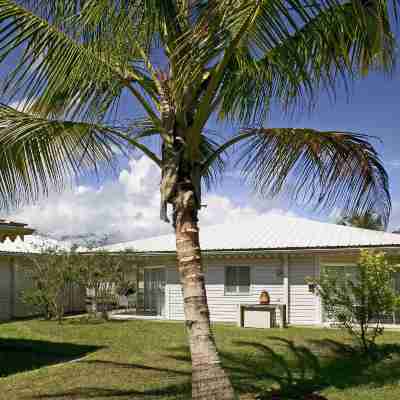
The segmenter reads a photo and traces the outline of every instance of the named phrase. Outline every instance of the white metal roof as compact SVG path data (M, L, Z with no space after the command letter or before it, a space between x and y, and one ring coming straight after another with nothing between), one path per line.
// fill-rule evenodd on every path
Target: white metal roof
M385 246L400 246L400 234L395 234L350 227L300 218L269 214L254 218L240 219L228 223L208 226L200 228L200 240L202 250L233 250L266 249L276 250L281 249L304 249L356 247ZM169 234L156 237L111 245L104 247L109 251L117 251L130 250L146 252L168 252L175 251L175 234Z
M39 253L43 250L50 249L50 248L54 249L56 248L66 250L72 246L69 243L47 238L37 235L28 235L30 236L25 236L23 240L19 237L12 241L8 238L1 242L0 243L0 253Z

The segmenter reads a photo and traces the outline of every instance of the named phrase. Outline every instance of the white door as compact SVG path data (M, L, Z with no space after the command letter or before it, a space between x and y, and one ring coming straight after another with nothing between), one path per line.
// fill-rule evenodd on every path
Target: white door
M164 315L165 303L165 268L153 268L149 269L144 269L144 309L146 313L162 316Z
M307 258L293 258L295 257L289 259L289 323L295 325L310 325L316 323L318 310L317 305L317 296L311 291L306 281L307 278L314 278L316 273L316 269L313 257Z
M11 269L9 265L0 265L0 320L5 320L11 318L11 308L10 310L11 302Z

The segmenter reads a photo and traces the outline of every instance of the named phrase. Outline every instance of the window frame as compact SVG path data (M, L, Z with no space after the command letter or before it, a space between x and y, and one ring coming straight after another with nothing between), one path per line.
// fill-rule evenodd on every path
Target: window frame
M225 265L224 268L224 295L227 296L247 296L251 295L252 291L252 267L249 265ZM237 285L230 285L235 287L235 291L228 291L227 288L228 288L227 279L228 269L233 267L236 271L240 268L247 268L248 270L249 276L249 280L248 291L244 292L240 292L239 289L240 285L236 284ZM237 272L236 273L235 272L236 276L235 277L237 281Z

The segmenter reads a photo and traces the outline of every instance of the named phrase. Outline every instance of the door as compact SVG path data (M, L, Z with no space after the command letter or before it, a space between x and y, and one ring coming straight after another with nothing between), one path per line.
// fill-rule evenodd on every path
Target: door
M317 315L317 297L310 288L307 282L307 278L314 278L316 273L313 257L307 258L294 257L289 260L289 323L293 325L308 325L316 323Z
M144 269L144 311L150 314L162 316L164 315L165 301L165 268L153 268L149 269Z

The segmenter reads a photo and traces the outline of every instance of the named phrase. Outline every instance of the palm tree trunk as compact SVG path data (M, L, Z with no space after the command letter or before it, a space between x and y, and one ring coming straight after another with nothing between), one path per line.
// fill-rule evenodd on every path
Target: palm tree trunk
M179 272L183 291L186 326L189 342L192 361L192 400L234 400L234 392L229 378L222 368L213 335L210 328L210 322L201 257L199 241L199 230L197 224L197 210L193 205L193 191L187 190L178 190L175 203L176 246Z

